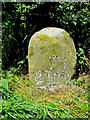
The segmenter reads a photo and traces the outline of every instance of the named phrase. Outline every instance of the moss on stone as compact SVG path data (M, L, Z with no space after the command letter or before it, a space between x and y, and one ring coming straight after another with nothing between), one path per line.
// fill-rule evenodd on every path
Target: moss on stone
M46 35L37 35L39 36L35 37L35 39L39 38L39 39L43 41L41 42L47 41L48 42L52 42L52 38Z
M64 84L65 86L65 83L70 81L70 79L73 74L75 70L74 69L76 62L76 52L73 41L70 37L68 33L63 30L56 28L46 28L36 33L35 34L31 39L30 43L29 44L29 49L28 53L29 57L29 66L30 78L34 80L37 86L40 82L40 85L45 85L50 87L51 84ZM46 30L46 35L45 33ZM55 33L56 31L56 35Z

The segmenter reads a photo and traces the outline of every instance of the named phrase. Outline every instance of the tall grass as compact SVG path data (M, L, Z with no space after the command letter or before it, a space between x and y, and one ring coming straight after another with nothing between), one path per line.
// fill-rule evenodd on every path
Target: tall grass
M55 90L56 91L46 91L42 89L36 88L35 84L30 80L29 79L28 75L23 75L19 76L15 75L12 71L3 71L2 80L2 118L11 119L11 120L14 119L32 119L53 120L58 120L62 118L88 118L88 94L87 90L88 84L88 77L84 76L83 76L77 80L76 81L74 85L60 88Z

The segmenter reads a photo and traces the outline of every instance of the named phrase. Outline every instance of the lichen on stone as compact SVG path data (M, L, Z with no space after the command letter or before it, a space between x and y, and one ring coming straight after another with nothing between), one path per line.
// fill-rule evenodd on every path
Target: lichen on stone
M36 85L40 87L43 86L43 88L50 88L50 86L53 86L54 88L58 87L62 85L65 85L70 82L70 80L75 71L74 69L76 64L76 51L73 40L72 39L66 31L62 29L58 28L54 28L50 27L51 28L46 28L41 30L41 31L35 33L32 37L29 43L28 54L28 61L29 67L30 79L32 79L35 83Z

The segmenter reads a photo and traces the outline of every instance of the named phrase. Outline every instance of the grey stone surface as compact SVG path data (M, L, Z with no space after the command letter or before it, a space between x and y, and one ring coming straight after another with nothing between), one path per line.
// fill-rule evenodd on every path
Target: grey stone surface
M70 81L75 71L76 61L77 57L76 56L76 51L73 40L72 39L67 32L63 29L51 27L50 27L42 29L38 32L37 32L31 37L28 48L28 58L29 74L30 78L38 87L51 90L52 89L59 87L63 85L67 85Z

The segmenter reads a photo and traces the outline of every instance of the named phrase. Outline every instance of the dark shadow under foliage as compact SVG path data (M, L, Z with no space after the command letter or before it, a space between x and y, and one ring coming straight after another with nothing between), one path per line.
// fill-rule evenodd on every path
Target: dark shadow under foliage
M24 60L23 66L26 70L27 72L28 68L28 63L27 59L25 59L28 54L28 44L31 37L34 33L46 27L56 27L64 29L68 32L69 32L70 36L73 38L77 52L81 52L79 50L79 48L82 48L84 52L82 55L81 53L79 57L78 55L77 64L77 74L79 73L78 69L81 69L81 66L83 66L84 72L88 70L84 69L89 65L85 65L86 61L84 59L82 63L79 63L79 62L82 56L84 58L83 54L88 60L89 52L89 39L90 41L89 34L89 19L90 15L89 14L90 8L90 4L88 3L71 2L65 3L52 2L38 3L25 2L23 3L15 3L5 2L7 3L3 3L2 9L3 8L2 18L3 22L2 21L3 28L3 32L2 30L3 35L2 54L2 59L3 63L2 67L3 69L7 69L8 67L13 66L18 67L17 62Z

